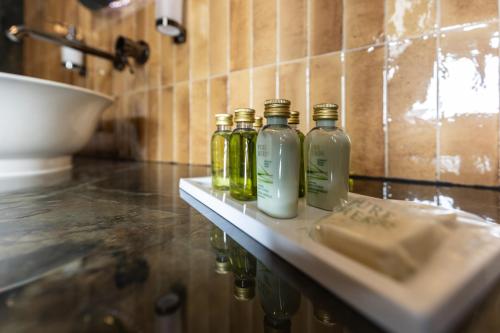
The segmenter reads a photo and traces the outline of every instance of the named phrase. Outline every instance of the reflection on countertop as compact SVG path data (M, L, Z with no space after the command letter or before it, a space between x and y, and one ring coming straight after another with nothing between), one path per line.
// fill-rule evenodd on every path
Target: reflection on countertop
M175 327L170 331L257 332L271 331L312 332L375 332L379 329L290 265L277 257L206 208L200 213L179 197L178 180L182 177L207 176L209 168L195 166L79 159L70 177L59 184L0 194L0 332L69 332L139 332L164 331L169 327ZM495 221L499 220L500 192L492 190L424 185L361 179L354 179L354 192L380 197L428 202L464 209ZM497 315L500 302L500 283L491 294L461 325L460 332L500 331L500 320Z

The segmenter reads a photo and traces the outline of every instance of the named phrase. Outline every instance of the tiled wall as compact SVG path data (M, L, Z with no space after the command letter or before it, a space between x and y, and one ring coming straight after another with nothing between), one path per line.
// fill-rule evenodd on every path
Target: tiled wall
M64 72L59 65L55 47L39 44L26 44L26 74L75 83L116 96L116 105L104 114L99 130L86 152L97 155L198 164L209 164L209 137L214 128L212 115L241 106L252 106L261 114L265 98L280 97L292 99L293 108L302 112L302 128L305 132L313 125L310 112L312 105L319 102L337 102L341 108L341 121L353 141L351 168L352 174L499 186L499 0L186 0L188 43L176 45L154 30L154 2L148 0L138 1L126 10L94 14L76 5L76 0L26 0L26 19L62 20L79 24L89 44L111 49L114 40L118 34L147 40L152 48L152 56L145 68L135 68L135 74L113 71L106 61L88 57L90 72L85 79Z

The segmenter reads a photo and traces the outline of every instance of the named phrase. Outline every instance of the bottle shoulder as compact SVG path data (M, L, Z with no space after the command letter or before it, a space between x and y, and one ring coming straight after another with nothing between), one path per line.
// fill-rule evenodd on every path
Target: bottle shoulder
M283 127L279 127L277 128L273 125L269 127L264 127L259 133L258 140L265 140L269 138L278 138L282 141L293 140L301 140L296 130L286 125Z
M347 145L351 145L350 139L347 133L342 129L338 127L315 127L306 135L305 139L306 143L310 143L312 139L313 140L319 140L323 141L325 140L329 140L333 143L342 143Z

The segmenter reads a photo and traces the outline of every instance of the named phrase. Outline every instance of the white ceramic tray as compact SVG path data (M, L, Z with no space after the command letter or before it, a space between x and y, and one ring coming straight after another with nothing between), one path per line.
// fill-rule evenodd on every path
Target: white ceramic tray
M299 204L299 216L293 219L281 220L272 218L258 210L255 202L242 202L232 199L228 193L212 190L210 177L181 179L180 188L217 213L260 243L292 264L384 328L394 332L403 332L414 333L447 331L487 291L496 280L500 272L500 232L498 227L471 228L462 241L463 245L458 250L443 244L440 248L441 253L446 253L446 263L437 254L412 278L403 282L398 282L316 242L309 236L311 228L317 221L329 214L325 211L307 206L302 199ZM458 223L477 222L468 219L467 215L459 215ZM464 233L458 233L460 237L464 237Z

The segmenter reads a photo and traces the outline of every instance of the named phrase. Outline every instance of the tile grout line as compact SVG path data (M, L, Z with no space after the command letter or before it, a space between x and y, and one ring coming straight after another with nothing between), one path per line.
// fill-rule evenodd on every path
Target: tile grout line
M497 166L497 177L496 184L499 185L500 183L500 117L498 117L497 132L498 133L497 148L498 155L497 160L498 165ZM498 17L497 15L498 22L497 33L500 34L500 0L498 0L497 11L498 9ZM500 48L497 49L498 56L500 59ZM499 95L498 107L500 110L500 93ZM500 87L500 76L499 78L499 82L498 83Z
M226 75L227 79L226 84L226 113L231 114L230 95L230 88L231 80L230 73L231 75L230 66L231 58L230 54L231 42L231 0L221 0L226 2L227 6L226 11L227 25L226 23L227 29L226 34L227 32L226 55Z
M206 117L207 122L206 125L206 138L209 138L210 129L212 128L211 123L212 120L211 115L212 114L210 96L211 98L211 80L207 78L206 97L206 110L208 111ZM211 33L210 25L211 27L210 11L213 0L207 0L208 4L207 12L208 16L207 39L207 59L208 57L207 66L207 72L210 73L211 69L210 70L211 50L211 43L209 42ZM211 157L210 152L210 147L206 152L206 161L211 164L210 157Z
M436 143L435 160L435 180L439 181L441 177L440 170L441 149L440 145L441 141L441 127L440 104L440 77L441 55L441 0L436 0L436 29L437 33L436 40L436 66L435 70L436 80L436 109L435 113L436 119Z
M250 41L249 43L250 45L249 55L250 57L249 83L249 102L250 108L256 109L255 108L254 104L253 106L254 88L253 89L254 73L253 60L254 52L254 38L253 34L254 20L254 0L249 0L249 4L250 8L249 7L250 17L250 28L248 33Z
M388 95L388 87L387 72L388 64L389 48L388 50L389 45L387 41L387 13L388 1L385 1L384 6L384 46L384 60L383 69L382 76L383 74L382 93L382 117L384 137L384 176L387 177L389 176L389 124L388 105L387 101Z
M345 33L345 25L346 15L344 15L345 2L348 0L342 0L342 30L341 39L342 37L340 54L341 64L341 72L342 70L341 79L341 106L342 104L341 113L341 125L343 129L346 129L347 116L346 105L346 63L345 58L346 52L345 54L346 39L344 35Z
M276 4L276 56L275 63L276 61L275 83L275 98L279 98L280 96L280 58L281 54L280 49L281 40L280 27L281 21L280 23L281 15L280 4L280 0L275 0Z
M312 30L311 26L312 18L311 19L312 14L311 7L312 7L311 2L312 0L307 0L306 17L306 25L307 33L306 31L307 39L307 51L306 71L305 76L306 80L305 84L306 102L305 110L300 112L305 112L306 119L305 126L308 133L310 127L311 109L310 103L311 103L310 89L311 79L311 47L312 41L311 43Z

